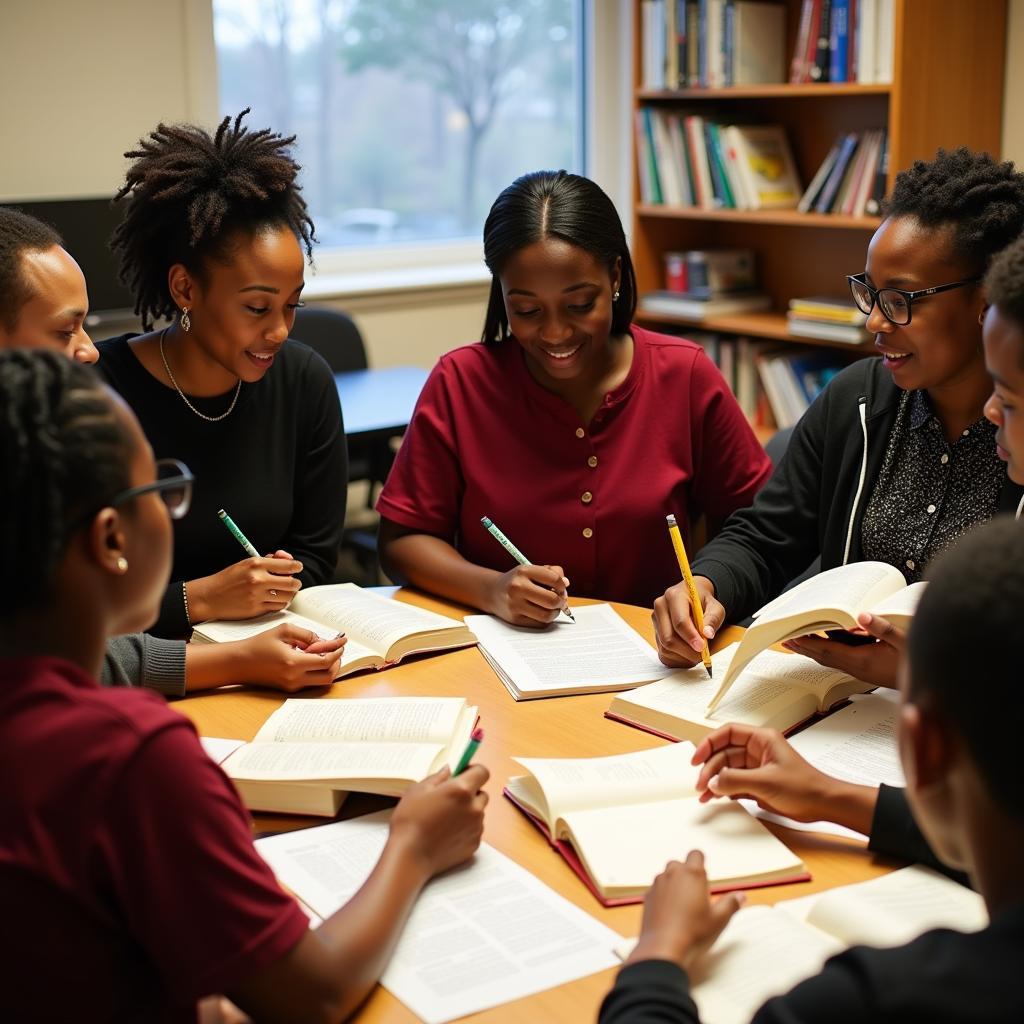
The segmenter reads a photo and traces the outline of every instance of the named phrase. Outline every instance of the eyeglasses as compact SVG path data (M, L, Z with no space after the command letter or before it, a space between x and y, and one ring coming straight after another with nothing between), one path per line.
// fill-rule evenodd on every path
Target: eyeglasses
M116 507L150 492L158 493L165 505L171 519L179 520L185 516L191 504L193 476L188 468L181 462L175 459L162 459L155 462L156 480L148 484L126 489L97 505L94 510L76 520L72 527L74 529L88 521L101 508Z
M864 281L867 274L847 275L851 292L857 307L866 314L870 314L876 303L885 318L891 323L897 326L905 326L910 324L912 303L920 298L948 291L979 282L983 277L978 276L944 285L912 291L893 288L874 289Z

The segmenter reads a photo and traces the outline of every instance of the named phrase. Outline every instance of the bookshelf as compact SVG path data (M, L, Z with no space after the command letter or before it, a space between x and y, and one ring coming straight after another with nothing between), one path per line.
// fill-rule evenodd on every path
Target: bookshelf
M891 83L778 84L708 89L642 90L640 0L634 0L633 112L643 106L661 107L718 119L780 124L785 128L803 184L808 183L839 133L886 127L889 137L888 192L897 172L918 159L931 159L937 148L964 145L996 154L1000 151L1006 31L1006 0L895 0L894 76ZM640 294L663 288L665 251L721 247L749 247L757 254L761 289L772 297L773 311L725 316L698 322L660 314L637 313L640 324L678 330L688 325L723 334L844 350L854 354L871 350L869 346L850 346L790 335L786 325L786 304L796 295L845 294L845 275L863 270L866 248L880 218L777 211L711 210L643 204L634 160L632 220L632 248ZM795 45L802 0L775 0L786 9L786 68Z

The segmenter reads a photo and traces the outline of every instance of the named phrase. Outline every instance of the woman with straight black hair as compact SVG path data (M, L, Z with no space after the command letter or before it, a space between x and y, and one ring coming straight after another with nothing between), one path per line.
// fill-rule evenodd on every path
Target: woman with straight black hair
M521 625L542 626L558 617L570 584L575 594L648 606L678 575L665 528L665 514L674 513L684 529L703 515L711 528L751 501L770 473L769 463L723 378L698 345L637 327L632 321L636 305L635 275L622 226L612 202L594 182L566 171L539 171L520 177L497 197L484 226L485 260L493 278L481 344L465 346L443 356L428 381L377 507L381 515L381 558L386 570L426 589ZM511 558L480 524L482 516L490 516L535 565L510 567Z

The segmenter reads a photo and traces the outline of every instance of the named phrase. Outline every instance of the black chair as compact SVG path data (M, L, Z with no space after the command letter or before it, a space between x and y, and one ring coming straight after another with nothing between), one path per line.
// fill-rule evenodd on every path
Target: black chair
M365 346L360 332L352 318L341 310L320 306L306 306L297 310L291 337L306 344L321 355L335 374L367 369L369 364ZM372 512L377 484L382 484L393 460L393 453L386 442L361 440L347 436L349 482L365 481L367 485L366 508ZM377 560L376 527L375 523L369 527L362 525L346 529L342 542L342 549L351 551L369 582L376 582Z

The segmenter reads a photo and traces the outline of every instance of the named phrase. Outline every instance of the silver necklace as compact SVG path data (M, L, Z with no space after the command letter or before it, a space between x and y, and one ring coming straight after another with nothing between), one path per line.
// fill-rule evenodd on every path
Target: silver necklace
M169 328L165 328L159 335L159 349L165 370L173 386L187 407L197 416L208 422L217 422L226 418L233 410L239 397L241 386L241 379L238 380L234 396L228 409L219 416L210 416L203 413L194 406L179 386L169 366L164 349L164 338Z

